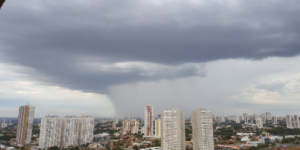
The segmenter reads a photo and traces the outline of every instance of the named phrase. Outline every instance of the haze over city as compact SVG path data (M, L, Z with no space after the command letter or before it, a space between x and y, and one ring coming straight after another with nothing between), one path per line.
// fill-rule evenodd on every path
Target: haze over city
M1 117L18 117L18 108L28 102L35 107L35 117L43 117L49 114L62 116L67 115L90 115L94 117L129 117L133 116L142 117L145 105L152 105L155 109L155 116L167 108L178 108L185 112L185 116L190 116L192 110L199 108L206 108L218 116L247 113L251 114L256 113L271 112L275 115L282 116L289 114L299 114L300 80L300 59L299 20L300 8L299 1L295 0L284 1L276 0L263 1L253 0L249 1L229 0L187 0L183 1L175 0L152 0L147 1L129 0L124 1L108 0L90 0L86 1L72 0L59 1L55 0L47 1L29 0L25 1L7 0L0 10L0 111Z

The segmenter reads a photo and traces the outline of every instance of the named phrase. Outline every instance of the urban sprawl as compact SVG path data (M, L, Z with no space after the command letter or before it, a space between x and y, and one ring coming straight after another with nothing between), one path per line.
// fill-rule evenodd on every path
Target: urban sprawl
M290 147L298 147L300 140L300 123L298 115L272 116L270 112L263 113L259 115L256 114L250 115L246 113L236 116L214 116L212 112L202 108L191 112L191 116L187 118L182 110L173 108L162 111L158 116L154 116L154 108L150 105L144 107L144 118L138 118L134 117L128 118L102 119L96 119L90 116L83 116L79 117L73 116L68 116L62 117L49 115L39 121L34 121L34 117L35 107L28 104L19 108L19 115L17 120L7 120L3 119L0 130L0 149L13 150L19 149L23 150L27 149L36 150L80 150L151 150L226 150L235 150L247 149L251 150L258 149L271 149L278 150Z

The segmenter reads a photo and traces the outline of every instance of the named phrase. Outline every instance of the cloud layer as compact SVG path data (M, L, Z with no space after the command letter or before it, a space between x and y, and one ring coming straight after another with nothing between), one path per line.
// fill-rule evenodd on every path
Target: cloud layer
M265 63L268 58L288 58L298 56L300 52L299 36L300 32L299 26L300 22L298 15L300 11L299 0L284 1L276 0L261 1L257 0L246 1L232 0L154 0L148 1L128 0L124 1L110 0L91 0L87 1L71 0L59 1L55 0L49 1L30 0L24 1L11 0L6 2L0 13L0 26L2 30L0 36L0 63L19 67L21 70L14 71L26 76L26 80L49 87L58 87L73 91L81 91L85 93L92 93L103 94L113 97L114 102L127 101L112 93L118 93L112 90L119 86L150 82L153 83L170 80L175 82L179 80L187 79L187 82L209 79L213 77L220 82L208 81L215 86L224 86L223 71L216 75L210 72L214 66L208 65L221 60L236 60L228 64L222 64L220 69L231 67L243 60L251 60L259 65L249 69L251 74L251 70ZM226 96L233 95L238 95L237 90L245 87L245 81L242 80L235 84L226 84L232 91L222 87L214 99L220 100L223 92ZM262 88L270 88L274 90L281 88L282 84L268 85L261 83L252 88L252 95ZM182 105L179 98L173 98L172 93L168 93L174 100L174 107ZM273 73L264 68L255 75ZM195 99L196 95L192 94L188 99ZM164 86L160 85L151 89L159 89ZM237 73L241 70L231 70ZM299 60L292 59L295 63Z

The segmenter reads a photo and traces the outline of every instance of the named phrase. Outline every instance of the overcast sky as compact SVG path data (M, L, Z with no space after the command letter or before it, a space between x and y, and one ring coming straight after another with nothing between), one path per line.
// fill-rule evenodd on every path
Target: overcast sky
M249 1L233 0L88 0L66 0L62 1L54 0L49 1L31 0L24 1L14 0L7 0L0 11L0 113L2 117L17 117L19 106L28 103L36 107L35 116L40 117L50 114L63 116L68 115L91 115L95 117L125 117L136 116L143 117L143 107L150 104L154 106L155 115L168 108L178 108L185 111L186 116L190 116L191 111L200 108L205 108L220 116L248 114L258 114L268 111L275 115L299 114L300 96L300 0L253 0Z

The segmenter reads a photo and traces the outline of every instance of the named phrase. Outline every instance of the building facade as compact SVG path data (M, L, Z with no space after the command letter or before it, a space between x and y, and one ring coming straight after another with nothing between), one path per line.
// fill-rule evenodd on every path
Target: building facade
M286 118L286 127L290 129L293 129L292 116L291 115L287 115Z
M197 109L196 111L192 111L192 126L193 144L193 150L213 150L214 148L213 131L212 112L204 109Z
M18 123L17 129L16 142L19 145L30 144L32 135L32 128L34 116L35 107L30 105L31 104L27 104L27 105L22 106L19 108Z
M258 128L260 129L263 128L263 119L260 117L259 116L256 120L257 129Z
M83 117L79 118L79 145L85 144L87 143L91 143L93 140L94 124L94 118L93 118L90 116L81 116Z
M185 125L184 112L177 109L167 109L161 113L161 146L163 150L185 150Z
M44 118L42 118L41 123L39 141L39 147L44 148L56 146L61 146L62 140L61 141L62 135L62 130L63 120L61 119L57 116L51 116L49 115Z
M78 118L75 116L67 116L64 118L60 118L57 116L49 116L49 115L42 119L41 123L39 144L39 148L44 149L54 146L62 147L66 148L70 146L76 146L84 144L93 142L94 120L95 119L89 116L84 116L80 118Z
M144 136L153 136L153 129L154 129L153 125L154 121L154 117L153 106L149 105L150 106L146 106L144 112Z
M156 121L155 119L155 136L160 137L161 137L161 119L157 119Z

